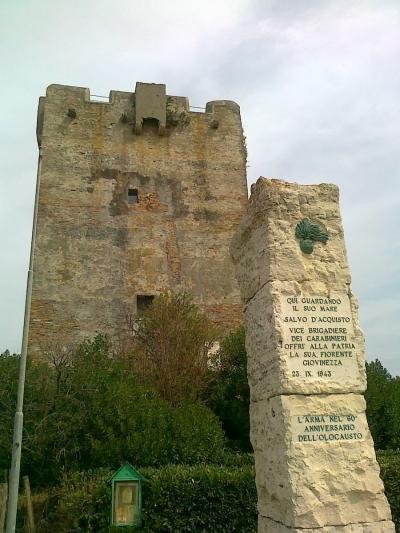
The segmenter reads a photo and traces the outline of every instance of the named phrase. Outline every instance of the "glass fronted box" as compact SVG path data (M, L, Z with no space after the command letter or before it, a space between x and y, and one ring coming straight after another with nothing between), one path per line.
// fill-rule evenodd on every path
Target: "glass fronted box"
M118 526L124 526L141 525L142 496L141 495L143 478L128 462L115 473L111 479L112 487L112 502L111 525Z

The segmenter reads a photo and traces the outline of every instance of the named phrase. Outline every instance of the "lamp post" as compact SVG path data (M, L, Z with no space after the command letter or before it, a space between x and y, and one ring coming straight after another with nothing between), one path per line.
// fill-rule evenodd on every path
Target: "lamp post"
M27 276L27 283L25 305L24 321L19 373L16 413L15 412L11 464L9 480L9 489L7 510L6 533L14 533L16 526L16 520L20 472L22 438L23 420L23 408L27 353L31 300L32 294L33 272L33 262L36 234L38 204L42 155L42 149L39 147L39 152L37 176L32 231L32 235L29 266Z

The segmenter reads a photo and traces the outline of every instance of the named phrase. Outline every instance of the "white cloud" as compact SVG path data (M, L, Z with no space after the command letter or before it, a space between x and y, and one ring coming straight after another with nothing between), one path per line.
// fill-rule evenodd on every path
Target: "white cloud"
M249 151L249 182L262 174L307 183L332 181L341 187L341 202L355 290L360 298L363 323L372 353L379 346L385 346L378 356L393 371L400 372L400 363L396 361L400 339L400 328L392 304L400 297L399 248L399 196L400 78L400 6L398 1L304 0L228 0L193 2L182 0L133 0L40 1L27 0L23 2L3 2L0 8L0 49L4 82L0 87L2 102L0 177L1 270L0 347L18 348L22 322L26 267L28 258L36 163L35 127L37 99L51 82L90 87L93 93L108 94L110 89L132 90L136 81L166 82L169 93L189 96L192 104L203 106L207 100L222 98L233 99L241 104Z

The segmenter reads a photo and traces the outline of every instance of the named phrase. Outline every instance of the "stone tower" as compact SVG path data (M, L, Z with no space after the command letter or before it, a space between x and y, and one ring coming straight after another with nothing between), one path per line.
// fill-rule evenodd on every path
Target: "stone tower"
M241 319L240 297L227 247L244 213L247 201L246 170L246 153L239 108L235 102L222 100L209 102L203 112L192 112L187 97L167 96L163 84L136 83L135 93L111 91L108 102L91 101L89 89L51 84L39 102L37 136L40 151L38 199L38 220L34 264L34 278L30 325L29 350L32 357L39 357L45 348L55 343L68 345L92 336L99 331L115 336L126 329L127 318L139 315L155 295L167 289L191 291L196 303L207 312L212 320L226 329L236 328Z

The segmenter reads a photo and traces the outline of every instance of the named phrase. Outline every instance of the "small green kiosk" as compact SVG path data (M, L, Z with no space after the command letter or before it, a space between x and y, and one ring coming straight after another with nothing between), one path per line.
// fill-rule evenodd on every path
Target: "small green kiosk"
M112 477L110 481L112 485L112 498L111 525L118 526L130 526L135 525L140 526L141 522L142 500L142 482L144 478L128 462L118 469Z

